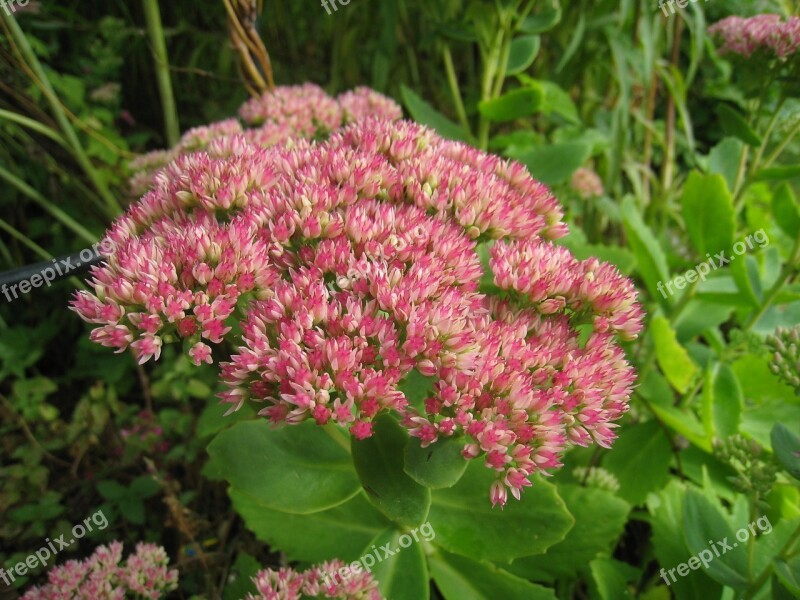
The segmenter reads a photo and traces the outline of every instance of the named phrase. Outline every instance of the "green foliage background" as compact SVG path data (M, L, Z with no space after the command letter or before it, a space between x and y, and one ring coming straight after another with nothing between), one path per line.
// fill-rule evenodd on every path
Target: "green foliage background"
M314 81L333 93L366 84L399 100L410 117L457 138L523 162L565 205L572 233L563 242L578 257L598 256L635 278L648 314L646 334L626 349L641 378L614 449L573 450L565 458L565 467L499 514L487 507L482 468L441 460L442 470L428 470L391 421L374 444L386 444L405 461L374 465L375 448L338 443L315 427L269 432L245 410L224 419L214 399L214 369L196 369L169 347L159 363L145 369L88 343L85 327L65 309L75 278L0 305L0 540L0 565L11 565L101 507L111 525L70 550L69 557L82 556L109 539L163 542L181 570L181 596L242 598L256 569L285 559L303 564L335 557L352 560L428 518L438 537L383 563L376 573L390 600L429 598L787 598L800 596L800 490L798 486L799 392L772 373L766 335L800 323L799 78L798 58L784 65L742 64L717 54L705 28L725 16L799 12L791 1L711 1L691 4L678 15L665 16L653 0L496 0L353 0L329 16L316 1L267 0L259 25L281 85ZM140 152L165 146L163 110L155 76L164 66L152 59L142 7L137 1L32 3L14 15L65 116L63 122L18 40L5 25L0 42L0 266L7 269L79 250L98 238L124 202L128 160ZM246 98L229 42L223 3L159 2L181 130L229 117ZM666 587L662 574L765 515L772 529ZM761 230L768 240L671 296L658 287ZM595 170L603 184L602 195L586 198L570 182L579 167ZM250 458L258 448L285 462L259 465ZM321 450L340 470L319 469L320 457L301 448ZM282 475L291 463L302 484ZM40 581L41 570L15 583ZM402 507L384 501L402 494Z

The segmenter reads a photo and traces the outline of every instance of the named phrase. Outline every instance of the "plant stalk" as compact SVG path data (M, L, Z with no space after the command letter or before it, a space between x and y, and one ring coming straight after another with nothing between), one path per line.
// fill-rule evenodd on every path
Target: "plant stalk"
M158 4L158 0L143 0L143 4L148 35L152 48L159 92L161 100L166 140L170 147L176 146L180 138L180 131L177 110L172 85L164 33Z

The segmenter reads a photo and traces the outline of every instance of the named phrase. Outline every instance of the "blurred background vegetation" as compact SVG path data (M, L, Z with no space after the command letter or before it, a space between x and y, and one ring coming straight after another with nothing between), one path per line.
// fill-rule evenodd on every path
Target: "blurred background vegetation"
M680 213L682 187L691 169L723 173L731 189L745 231L765 226L776 243L768 265L759 262L765 288L788 263L787 281L792 283L792 234L779 227L770 211L776 184L797 190L796 171L776 182L738 177L745 144L720 118L716 106L726 105L747 116L748 125L760 131L773 110L775 135L789 136L800 108L797 96L781 104L772 90L755 110L731 64L715 55L706 26L728 15L798 12L790 0L713 0L694 4L677 16L664 16L654 0L556 0L493 2L477 0L353 0L329 16L317 1L267 0L258 26L271 57L277 85L316 82L332 94L364 84L402 101L410 115L444 132L525 162L563 201L576 232L567 241L575 253L594 253L641 277L635 249L628 243L621 206L628 197L661 248L671 274L696 264ZM216 376L212 369L195 369L172 348L158 364L146 370L90 344L84 326L66 307L74 278L8 303L0 296L0 515L0 564L12 563L67 526L102 506L112 525L95 536L97 542L113 539L163 541L182 567L182 593L218 593L231 576L277 560L231 513L224 487L202 476L206 443L224 426L213 398ZM0 50L0 271L88 248L125 206L129 161L141 152L169 146L158 74L168 67L181 131L234 115L247 96L229 39L223 2L158 2L169 64L155 60L143 2L81 0L33 1L2 18ZM792 308L692 305L681 323L673 305L660 307L679 325L679 339L703 368L709 364L710 346L739 379L746 400L783 402L777 414L790 422L798 415L796 394L770 376L761 335L798 321L797 283L781 299ZM629 520L615 556L639 566L637 594L655 585L646 515ZM666 428L664 473L676 467L669 457L684 452L685 479L703 480L696 449L664 412L657 421ZM491 103L516 90L538 90L540 109L508 118L492 116ZM589 203L569 181L581 166L598 174L603 187ZM650 337L630 351L644 364L656 354ZM800 164L800 144L785 146L779 165ZM586 597L585 585L573 579L562 597ZM634 422L647 412L652 397L636 401ZM686 395L688 407L702 388L700 375ZM622 478L633 475L612 462L610 471ZM643 502L638 490L625 498L635 506ZM596 463L596 457L582 455L573 465ZM723 482L727 466L713 462ZM648 389L661 392L662 377ZM236 583L226 597L242 591ZM738 297L742 290L719 292ZM649 302L659 304L651 288Z

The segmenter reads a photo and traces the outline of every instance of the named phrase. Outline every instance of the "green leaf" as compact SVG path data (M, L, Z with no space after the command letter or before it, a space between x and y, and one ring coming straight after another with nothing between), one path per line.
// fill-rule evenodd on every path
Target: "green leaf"
M620 485L619 495L633 505L641 504L648 494L662 488L669 480L669 467L672 457L670 444L657 422L651 420L623 430L613 447L605 456L602 466L618 478Z
M427 562L421 541L425 539L417 533L418 542L411 534L392 528L378 534L362 552L362 562L370 555L375 556L375 548L385 548L389 543L389 550L395 553L387 558L384 551L378 550L379 556L384 558L379 561L375 560L375 566L370 569L378 583L382 598L396 600L428 600L430 592L429 578ZM369 567L370 560L362 563Z
M141 500L135 497L128 497L120 500L116 503L121 513L126 520L134 524L139 525L144 524L145 520L145 513L144 506Z
M749 145L756 147L761 145L762 141L758 135L750 126L741 114L733 108L725 104L718 104L716 111L718 116L723 130L725 134L739 139Z
M688 352L677 340L676 333L667 319L661 315L652 319L650 326L650 331L655 347L657 362L673 388L682 394L686 393L696 378L698 372L698 368L689 356Z
M101 496L107 500L114 502L121 500L129 495L128 488L117 482L112 480L107 480L98 482L97 489Z
M792 190L788 183L784 183L777 188L773 197L773 209L777 225L790 237L794 239L800 236L800 208Z
M787 166L773 167L759 170L754 177L754 181L782 181L795 178L800 176L800 165Z
M696 555L702 560L704 556L712 555L703 565L711 578L722 584L738 589L745 589L748 584L748 572L746 546L738 542L726 516L700 491L691 488L686 492L684 510L684 530L687 547L691 555ZM708 544L711 539L719 550L720 556L715 556ZM729 549L724 548L724 544L729 545Z
M401 91L403 101L412 118L419 123L430 127L434 129L441 135L446 138L466 142L471 142L471 135L460 126L450 120L406 86L402 84Z
M558 114L571 124L577 125L581 122L577 108L568 92L555 83L547 80L538 80L525 75L520 75L519 79L527 86L534 89L538 89L542 92L543 97L540 109L542 113L548 116L554 114ZM592 148L590 153L594 152L594 147L597 140L596 136L592 139L591 133L589 136L584 136L585 141L592 141ZM567 141L573 142L584 141L579 139L572 138Z
M536 479L532 486L524 490L520 501L510 498L508 504L502 509L492 507L489 498L490 486L497 476L480 461L474 460L458 484L451 488L433 491L429 521L436 531L437 544L448 551L480 560L510 561L515 558L541 553L564 538L574 522L553 485L542 480Z
M734 243L735 225L735 215L732 196L722 175L704 175L694 170L689 175L681 196L681 203L683 215L691 241L700 256L721 251L731 252Z
M781 404L787 404L797 399L793 389L774 376L770 370L768 361L762 357L754 354L747 354L733 362L732 367L736 374L742 388L744 397L760 404L769 401L777 401Z
M449 22L439 26L438 31L442 35L458 41L467 42L475 42L479 40L472 24L456 22Z
M744 146L740 140L730 137L726 137L716 146L712 150L709 156L709 168L710 172L722 175L725 179L729 189L734 189L736 184L740 161Z
M404 472L404 449L410 438L391 416L383 415L374 421L374 436L360 441L353 439L351 445L354 464L360 479L370 501L391 520L401 525L412 527L422 524L426 519L431 501L430 490L416 482Z
M256 589L252 579L262 568L261 564L251 555L241 551L237 556L235 561L229 572L223 594L223 600L240 600L248 596L248 594L256 594Z
M229 488L229 494L236 512L242 517L248 529L252 531L258 539L269 544L273 548L279 548L291 562L301 560L314 563L339 558L347 562L361 557L362 550L381 532L392 525L381 513L376 510L363 494L359 494L347 502L325 511L303 515L293 514L272 510L244 494Z
M777 577L783 586L790 592L797 595L796 597L800 597L800 555L796 555L791 559L787 561L775 559L774 564L774 572Z
M717 438L724 439L738 433L744 401L741 388L736 375L729 365L718 363L707 371L703 389L701 410L703 422L709 439Z
M521 88L509 92L497 98L480 102L478 106L479 112L488 119L498 122L506 122L533 115L540 109L544 95L540 89L532 88Z
M713 450L711 444L702 425L691 409L687 408L680 409L674 406L675 395L666 379L657 371L651 370L644 378L638 392L643 397L650 400L650 406L658 419L684 437L696 446L709 453Z
M746 525L749 515L745 515L740 524L743 528L747 527L749 533L756 536L756 540L753 559L752 573L759 573L773 565L773 560L782 558L782 554L800 525L800 518L782 519L773 525L768 516L764 515L757 518ZM791 551L786 555L791 556ZM747 545L749 542L741 545Z
M630 598L634 598L631 594L627 583L633 576L631 570L628 565L609 558L599 558L590 562L589 565L592 576L592 582L597 592L597 596L602 600L616 600Z
M421 447L419 439L411 437L406 444L404 455L405 464L404 469L407 474L419 484L435 489L451 487L457 483L465 472L468 464L461 454L465 441L461 438L443 438L425 448Z
M539 35L526 35L514 39L510 46L509 55L509 59L506 71L508 75L513 75L524 71L529 68L536 58L539 52L541 41Z
M529 579L540 581L552 580L558 577L575 577L582 568L601 553L610 554L624 529L631 506L613 493L602 489L588 488L573 484L559 484L557 488L569 511L575 519L575 524L564 540L547 549L546 554L520 558L515 561L510 569L514 573Z
M773 452L781 465L795 478L800 479L800 435L790 430L787 426L782 423L776 423L771 432L771 440Z
M227 416L224 416L230 408L230 405L221 403L218 401L211 401L206 405L197 422L196 429L196 435L200 438L209 437L218 433L236 422L255 418L255 411L250 405L245 404L235 412Z
M582 260L586 260L593 257L605 262L613 263L622 273L630 274L636 266L636 257L628 249L618 246L594 244L590 244L586 243L585 239L578 239L573 235L576 230L574 226L570 226L570 234L567 236L556 241L557 244L568 248L575 258Z
M517 130L511 132L499 134L492 137L489 142L489 150L497 152L504 150L512 146L521 147L537 146L543 144L543 140L542 135L534 131L526 130Z
M440 551L429 558L432 577L445 600L494 600L502 598L504 600L556 600L556 595L552 590L535 584L513 575L490 563L482 562L442 551Z
M688 303L683 311L675 322L677 338L681 343L686 343L705 331L716 328L729 320L734 310L733 306L713 302L697 298Z
M161 486L152 476L146 475L138 477L131 482L130 489L131 494L141 499L145 499L153 497L161 491Z
M525 33L534 34L548 31L553 28L561 21L562 13L560 4L558 0L549 0L546 6L536 14L528 17L525 19L519 29Z
M566 182L578 168L586 162L590 155L591 148L588 144L576 143L565 143L536 148L520 149L514 148L509 150L509 156L523 163L528 169L534 178L548 185L555 185Z
M739 292L739 296L749 301L751 307L756 307L760 306L763 293L759 276L757 270L752 268L753 263L749 261L750 257L746 257L745 260L740 260L732 262L730 266L730 271Z
M221 468L221 474L237 491L250 496L265 507L296 514L314 513L341 504L354 496L361 488L347 449L335 441L319 426L312 422L276 429L264 419L239 423L217 435L207 448L213 462Z
M773 400L769 400L756 405L748 403L745 407L742 417L741 431L753 438L764 447L771 447L771 433L775 423L788 424L794 426L800 422L800 403L795 402L789 403Z
M632 197L628 196L623 200L621 208L624 227L629 244L637 259L638 269L651 296L656 299L664 305L668 304L670 300L665 294L659 293L658 286L669 280L669 273L665 255L657 240L656 236L644 222Z
M412 369L399 385L399 390L404 393L408 402L422 412L424 412L424 401L433 394L434 386L436 379L435 377L428 377L423 375L416 369Z
M652 530L652 541L654 552L660 566L665 569L671 569L682 563L686 562L691 554L684 543L684 521L683 514L685 502L685 485L677 480L672 480L662 491L648 495L647 504ZM675 577L674 581L666 571L665 576L669 582L675 598L690 600L706 600L710 598L720 598L721 585L709 578L704 571L695 571L688 577Z

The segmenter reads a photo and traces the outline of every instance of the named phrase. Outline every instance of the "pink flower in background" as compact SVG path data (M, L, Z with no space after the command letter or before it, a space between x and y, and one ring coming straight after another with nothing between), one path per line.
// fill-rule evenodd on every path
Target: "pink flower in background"
M708 32L721 41L720 52L737 54L747 58L760 51L770 54L781 60L786 60L800 50L800 17L795 16L789 17L785 20L779 15L771 14L763 14L748 18L732 16L722 20L709 27Z
M368 118L379 118L392 121L400 120L403 116L402 108L393 100L366 87L360 87L353 90L339 95L337 101L343 110L345 121L349 123L358 121Z
M602 181L596 172L589 168L581 167L575 171L570 182L570 187L577 193L579 197L585 200L602 197L605 193Z
M71 560L48 571L48 583L40 587L32 587L22 596L23 600L72 600L125 599L130 595L155 600L163 597L169 592L177 588L178 571L168 569L169 559L164 549L153 544L139 543L134 553L121 566L123 544L115 541L108 545L98 547L90 557L83 561Z
M152 189L113 225L107 236L118 250L91 273L90 292L78 292L72 306L84 319L98 326L92 339L120 351L130 347L141 362L158 357L164 343L183 339L194 364L211 363L221 355L222 400L236 410L248 401L258 405L260 415L276 423L337 423L359 440L372 435L372 421L382 412L396 412L411 435L428 445L443 437L465 435L464 457L483 457L497 478L489 494L493 503L502 504L531 484L531 475L560 467L560 457L570 445L611 444L616 422L627 409L635 375L617 341L635 339L644 318L632 283L610 265L591 259L581 262L553 241L567 234L562 209L547 187L531 178L524 166L439 137L433 131L411 122L368 118L333 133L326 142L291 141L271 148L258 147L239 134L215 138L203 151L183 155L156 173ZM402 389L404 381L412 371L433 379L433 391L420 407L411 405ZM351 107L378 102L362 90L345 99Z
M286 124L302 137L312 137L318 134L325 134L339 127L343 120L343 112L339 104L320 87L311 83L295 86L279 86L275 90L266 92L260 97L248 100L239 110L240 117L249 124L256 126L266 123L277 123Z

